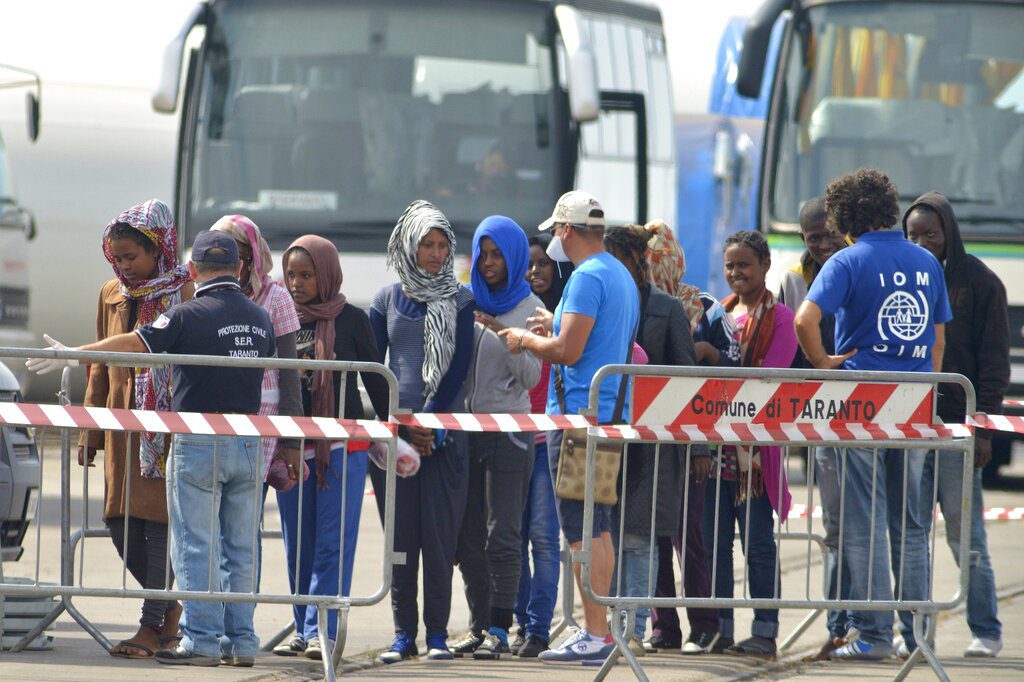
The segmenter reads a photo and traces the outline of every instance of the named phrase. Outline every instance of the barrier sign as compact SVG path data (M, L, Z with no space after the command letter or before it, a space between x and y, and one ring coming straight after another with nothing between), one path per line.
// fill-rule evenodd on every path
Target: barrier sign
M631 412L633 426L670 427L693 425L699 427L726 426L734 424L773 426L783 424L805 424L810 426L828 428L850 424L933 424L933 386L926 383L899 383L844 381L787 381L772 379L707 379L692 377L635 376Z

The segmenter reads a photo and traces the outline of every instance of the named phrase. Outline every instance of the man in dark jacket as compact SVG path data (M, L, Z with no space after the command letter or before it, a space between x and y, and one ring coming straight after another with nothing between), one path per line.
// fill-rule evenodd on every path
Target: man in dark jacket
M942 365L942 371L964 374L975 387L978 411L997 415L1010 381L1009 338L1006 290L996 274L977 258L966 253L955 214L949 201L941 193L929 192L916 199L903 217L904 231L908 239L930 251L943 264L953 319L946 326L946 347ZM964 655L970 657L995 657L1001 649L1001 625L998 619L994 576L988 551L983 518L982 469L991 458L991 435L979 429L975 434L974 473L971 512L971 550L978 558L971 564L967 608L967 622L974 638ZM938 451L926 459L920 500L924 508L921 515L929 524L933 516L931 505L933 487L937 478L937 498L945 518L947 543L958 561L961 523L963 462L961 452ZM947 422L962 423L965 418L965 393L958 385L941 386L937 409L939 417Z

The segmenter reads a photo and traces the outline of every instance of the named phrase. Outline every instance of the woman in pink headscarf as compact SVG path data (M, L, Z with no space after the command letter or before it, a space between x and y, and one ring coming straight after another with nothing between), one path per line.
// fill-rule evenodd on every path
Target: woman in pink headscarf
M244 215L228 215L221 218L210 229L214 231L222 231L231 235L238 244L239 255L243 268L239 278L242 290L250 299L266 310L274 326L278 358L296 359L296 333L301 326L289 293L280 285L270 280L269 274L273 267L269 246L255 223ZM262 385L262 398L259 415L302 416L298 371L294 370L265 369ZM283 489L291 488L290 479L298 479L300 460L297 440L262 438L263 459L262 464L263 480ZM273 461L278 458L283 460L291 477L270 477ZM269 486L264 484L264 499Z

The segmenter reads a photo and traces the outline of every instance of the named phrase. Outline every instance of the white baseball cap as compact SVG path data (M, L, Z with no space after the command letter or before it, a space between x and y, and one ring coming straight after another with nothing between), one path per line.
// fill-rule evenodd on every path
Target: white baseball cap
M560 223L590 227L605 227L604 212L599 202L589 193L579 190L573 190L562 195L558 201L551 216L537 227L543 231L550 229L555 223Z

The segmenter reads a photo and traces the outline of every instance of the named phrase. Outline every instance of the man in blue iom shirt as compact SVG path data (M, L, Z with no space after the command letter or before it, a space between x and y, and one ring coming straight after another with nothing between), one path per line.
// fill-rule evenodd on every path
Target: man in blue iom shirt
M589 389L595 373L605 365L626 363L631 356L632 342L639 315L639 293L630 272L605 250L603 239L605 225L603 208L592 195L577 189L561 196L550 218L539 226L540 230L551 230L554 236L546 252L554 261L572 261L575 266L552 319L542 308L542 318L529 318L542 322L531 329L509 328L501 332L512 352L528 351L553 364L546 413L551 414L577 414L589 404ZM572 663L604 660L614 647L606 618L606 608L583 598L585 627L558 648L542 652L538 658L545 663ZM595 503L590 583L597 594L608 595L615 558L611 537L611 507ZM557 499L558 514L563 533L573 550L582 547L583 505L579 500ZM614 420L622 380L614 376L603 382L599 391L598 417L604 424ZM563 431L548 432L549 466L556 481ZM556 373L562 376L562 397L554 382ZM622 405L629 406L628 382ZM628 409L622 410L621 421L628 421ZM575 565L577 584L580 580L580 565Z
M257 437L177 435L172 449L170 485L171 560L182 591L252 592L255 570L252 551L258 519L259 487L263 479ZM241 266L236 241L226 233L208 231L197 234L188 266L196 285L194 298L169 309L149 325L85 346L81 350L191 354L265 358L276 355L274 328L266 312L242 293L237 279ZM182 641L175 648L158 650L155 657L160 664L252 666L259 641L253 630L254 603L183 600ZM260 406L263 368L172 365L172 410L178 412L236 413L256 414ZM221 556L227 584L221 584Z
M825 264L798 311L795 323L800 344L808 360L819 369L839 368L888 371L941 371L945 323L952 319L942 267L931 253L907 240L900 230L893 229L900 217L898 194L886 175L877 171L862 169L830 184L826 193L826 210L831 228L850 236L857 243L833 255ZM873 450L852 448L846 450L843 551L850 566L872 565L870 586L866 569L851 571L850 600L927 599L928 552L926 523L920 512L919 498L926 450L879 450L878 465L873 467ZM854 620L860 624L860 638L831 652L832 659L879 660L893 655L893 612L867 611L854 613ZM836 355L828 355L823 348L819 325L823 313L836 314ZM900 612L901 628L907 651L915 649L912 614ZM841 453L832 450L836 469L843 476ZM889 575L891 565L899 583L893 588ZM907 495L906 516L902 516L904 487Z

